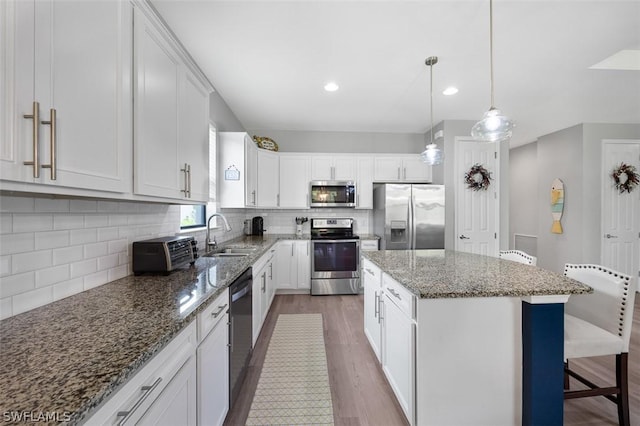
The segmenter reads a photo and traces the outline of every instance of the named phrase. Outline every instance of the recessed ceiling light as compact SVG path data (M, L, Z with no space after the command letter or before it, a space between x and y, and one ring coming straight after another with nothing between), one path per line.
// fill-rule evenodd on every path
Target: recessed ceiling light
M443 92L443 94L448 96L456 94L459 91L458 88L454 87L447 87Z
M326 84L325 83L324 90L330 92L334 92L338 90L339 88L339 86L334 82L330 82Z

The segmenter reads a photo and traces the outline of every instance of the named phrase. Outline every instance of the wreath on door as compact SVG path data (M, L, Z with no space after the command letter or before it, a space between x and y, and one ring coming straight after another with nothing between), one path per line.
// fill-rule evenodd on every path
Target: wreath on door
M483 190L487 190L490 185L490 181L492 180L491 173L487 170L481 165L476 163L470 169L464 176L465 182L467 184L467 188L471 189L475 191Z
M628 165L623 162L619 166L614 169L611 175L615 183L615 187L619 192L621 194L625 192L630 193L640 182L640 175L636 172L636 168L632 165Z

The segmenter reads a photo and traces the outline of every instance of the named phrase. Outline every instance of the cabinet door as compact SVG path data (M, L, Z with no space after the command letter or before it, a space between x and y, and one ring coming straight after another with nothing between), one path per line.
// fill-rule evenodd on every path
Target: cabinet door
M421 159L419 155L404 157L403 160L403 180L414 182L431 182L431 166L424 163Z
M379 313L380 303L379 298L381 293L380 280L380 273L379 269L373 267L363 262L363 272L362 270L364 293L364 330L366 335L375 354L379 362L381 359L380 351L381 335L381 321Z
M310 159L306 156L298 156L280 155L279 180L280 208L308 208L310 172Z
M392 182L401 180L402 176L401 172L402 162L400 158L396 157L375 157L374 164L374 180L378 182Z
M228 347L229 339L228 314L226 314L199 346L197 352L198 396L198 425L222 425L228 412L229 404L229 354Z
M385 292L383 296L384 303L381 308L382 312L382 364L383 370L409 422L413 425L413 398L415 362L415 325L394 303Z
M342 156L334 157L333 174L335 180L344 181L355 181L357 177L357 173L356 172L357 168L356 157L351 155L346 156Z
M279 178L279 158L277 153L260 149L257 152L257 169L258 173L257 186L257 199L258 207L274 208L278 206Z
M296 253L296 258L294 261L297 265L297 283L296 287L299 289L310 289L311 285L310 284L311 275L310 266L310 241L295 241Z
M140 420L135 424L142 425L164 425L171 426L175 425L196 426L196 410L197 406L196 395L197 387L196 383L197 379L196 362L195 357L191 356L188 360L176 374Z
M267 311L269 310L274 298L277 284L277 257L275 249L271 249L271 253L273 257L268 264L267 269L268 278L267 283L267 301L268 299L267 307ZM266 313L265 316L266 319Z
M207 90L192 72L187 70L183 85L183 93L179 117L179 124L180 136L179 140L180 168L184 168L185 163L189 166L186 176L189 193L186 198L190 201L208 202L209 198L209 94Z
M257 190L258 174L257 155L258 149L253 141L250 137L245 137L245 203L246 207L257 207Z
M276 271L276 275L278 279L277 284L277 289L293 289L297 288L297 263L294 261L295 251L294 241L286 241L282 240L277 243L276 252L277 264Z
M357 200L356 207L358 209L373 209L373 189L374 167L374 162L372 157L358 158L357 167L357 171L356 194Z
M311 180L335 180L334 176L333 159L331 156L323 156L313 155L311 159Z
M135 70L136 80L135 133L134 157L135 165L134 192L138 194L175 198L183 197L180 189L184 188L184 173L179 171L178 160L178 102L180 91L181 69L179 56L152 22L140 11L136 9L135 18Z
M263 267L258 271L253 270L252 297L252 346L255 346L258 337L262 326L262 309L263 303L262 301L264 297L263 288L265 281L265 269Z
M128 2L19 1L3 3L3 27L15 30L11 37L3 40L3 68L8 74L3 76L3 117L4 121L0 158L2 162L2 179L6 179L78 188L129 193L131 182L132 115L132 5ZM25 161L34 161L35 133L40 136L35 148L38 158L38 178L34 177L34 165L24 165ZM24 118L24 114L33 114L33 102L38 102L40 116L34 132L33 118ZM52 120L52 110L57 116Z

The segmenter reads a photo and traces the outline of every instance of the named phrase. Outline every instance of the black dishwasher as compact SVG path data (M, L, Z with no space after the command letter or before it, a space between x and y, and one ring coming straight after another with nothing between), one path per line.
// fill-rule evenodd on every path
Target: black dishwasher
M230 397L229 406L231 408L236 400L243 382L248 367L252 352L252 268L248 268L244 273L231 284L230 289L230 319L229 338L230 344L229 363Z

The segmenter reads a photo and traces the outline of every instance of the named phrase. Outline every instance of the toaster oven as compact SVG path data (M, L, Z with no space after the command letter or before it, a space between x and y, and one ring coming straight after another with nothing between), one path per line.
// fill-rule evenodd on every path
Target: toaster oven
M132 266L134 275L139 275L145 273L162 273L166 274L178 268L186 265L195 263L195 241L193 237L188 236L174 237L165 237L133 242L132 255Z

